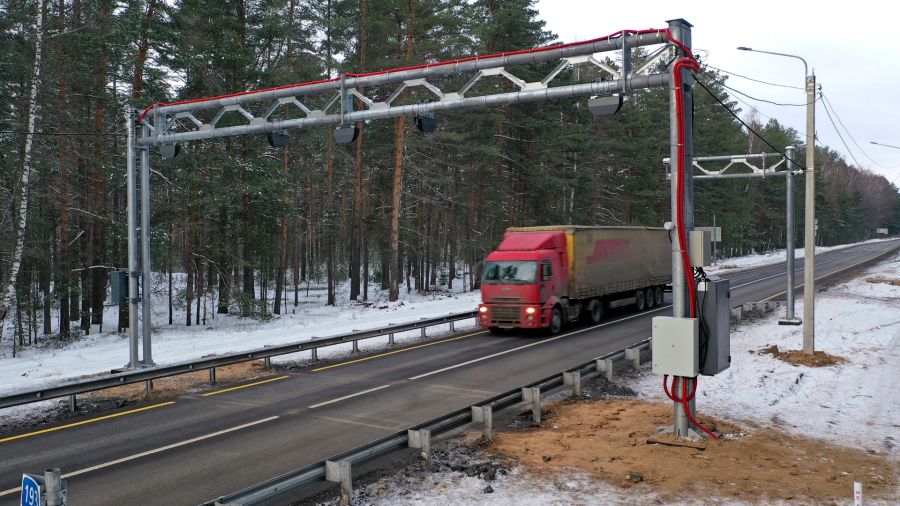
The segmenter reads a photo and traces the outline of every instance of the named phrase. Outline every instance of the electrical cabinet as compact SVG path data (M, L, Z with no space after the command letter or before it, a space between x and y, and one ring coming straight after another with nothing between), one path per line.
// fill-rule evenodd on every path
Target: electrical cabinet
M654 374L690 377L696 377L698 373L699 361L699 320L692 318L680 318L659 316L652 319L652 340L651 344L652 356L652 370Z
M731 358L730 353L730 294L729 281L725 279L713 279L699 283L697 295L702 318L702 327L700 352L705 351L705 359L701 358L702 365L700 369L700 374L710 376L717 374L730 367ZM705 340L707 346L702 346Z
M688 251L690 260L693 267L702 267L711 265L712 234L708 231L704 230L692 230L689 234L689 240Z
M121 304L127 301L129 292L128 283L128 274L127 269L117 269L110 272L110 299L113 304Z

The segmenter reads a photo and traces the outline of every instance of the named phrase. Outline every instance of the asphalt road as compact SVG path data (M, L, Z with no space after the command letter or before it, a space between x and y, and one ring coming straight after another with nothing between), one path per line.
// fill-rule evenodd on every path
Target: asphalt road
M495 336L474 332L412 347L278 375L242 386L184 395L166 403L131 406L116 411L69 419L19 433L0 434L0 505L18 504L21 472L42 473L46 467L60 467L69 484L69 505L193 505L224 495L550 375L649 337L652 316L672 314L667 299L665 306L640 313L618 313L594 327L575 327L556 337L532 335ZM785 297L784 264L730 274L732 304ZM900 247L900 240L851 247L818 255L816 278L824 278ZM803 261L799 260L795 280L801 285Z

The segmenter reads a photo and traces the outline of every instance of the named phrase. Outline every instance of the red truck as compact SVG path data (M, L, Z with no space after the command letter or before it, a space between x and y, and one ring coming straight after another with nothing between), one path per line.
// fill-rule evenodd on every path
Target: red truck
M671 282L671 247L667 231L663 228L570 226L508 228L500 246L488 255L484 263L481 285L482 303L479 307L479 324L494 333L513 328L530 329L547 328L552 335L560 332L566 323L584 319L593 323L599 322L607 308L634 304L639 311L662 304L664 287Z

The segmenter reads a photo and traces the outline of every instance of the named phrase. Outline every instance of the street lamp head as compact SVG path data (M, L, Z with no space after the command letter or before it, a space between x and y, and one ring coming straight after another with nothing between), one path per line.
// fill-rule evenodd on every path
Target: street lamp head
M738 50L747 51L752 51L752 48L748 47L746 47L740 46L742 47L737 47Z

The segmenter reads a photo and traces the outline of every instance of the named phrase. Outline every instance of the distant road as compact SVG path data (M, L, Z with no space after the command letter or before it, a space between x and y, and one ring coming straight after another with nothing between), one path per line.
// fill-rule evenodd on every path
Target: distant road
M69 505L194 505L224 495L547 376L649 337L652 316L671 314L668 297L665 306L640 313L621 313L593 327L576 327L559 336L493 336L478 332L333 363L245 383L242 388L227 388L177 397L173 402L132 406L98 416L75 418L17 433L0 434L0 505L18 504L21 472L42 473L46 467L60 467L69 477ZM783 263L727 275L731 282L732 305L783 297L785 282ZM900 240L854 246L817 255L817 278L870 262L880 255L900 247ZM803 261L798 259L796 281L802 281Z

